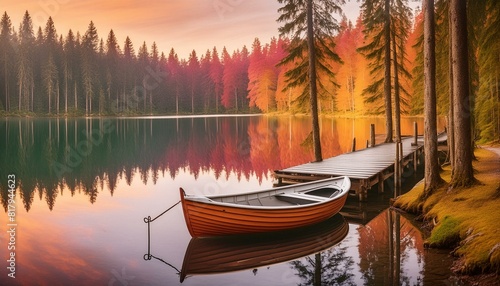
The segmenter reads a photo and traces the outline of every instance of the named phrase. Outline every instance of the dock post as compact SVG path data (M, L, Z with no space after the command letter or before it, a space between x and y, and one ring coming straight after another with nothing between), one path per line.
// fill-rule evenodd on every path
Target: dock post
M376 143L375 142L375 124L371 124L370 127L370 147L374 147Z
M351 152L355 152L356 150L356 139L354 136L352 144Z
M394 191L394 198L395 198L400 195L401 191L401 175L402 171L401 167L402 147L402 142L396 142L396 157L394 167L394 182L395 186Z
M378 175L378 193L384 193L384 175L381 171Z
M413 141L412 146L417 146L418 144L418 124L415 120L414 122L414 143Z

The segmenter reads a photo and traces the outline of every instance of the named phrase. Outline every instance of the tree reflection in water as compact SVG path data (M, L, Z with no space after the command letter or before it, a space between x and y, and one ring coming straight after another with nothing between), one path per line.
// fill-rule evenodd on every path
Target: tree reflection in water
M419 230L407 219L399 214L396 210L388 209L377 216L365 226L358 229L359 235L359 242L358 246L360 259L359 266L365 285L420 285L424 269L424 264L423 237Z
M292 268L298 271L296 275L300 277L302 281L298 286L308 286L312 285L316 286L325 285L350 285L355 286L354 274L352 274L354 262L353 258L347 255L348 246L336 246L325 251L315 254L313 260L312 256L305 257L306 264L299 260L290 262Z
M196 179L202 174L210 172L217 179L227 179L231 177L241 180L254 176L260 181L269 179L273 170L308 162L313 159L313 151L302 144L311 130L308 117L280 117L254 116L241 117L157 118L134 118L130 119L118 118L42 119L10 118L0 119L0 133L5 137L0 142L0 178L15 172L24 207L28 212L36 194L47 202L49 209L54 207L57 196L66 188L72 196L79 191L87 195L91 203L95 203L99 193L110 192L112 196L120 179L130 185L137 174L145 185L151 179L155 184L159 177L167 175L174 179L181 173L187 173ZM369 136L370 123L382 126L378 119L334 119L322 118L322 144L326 158L350 151L353 136L357 138L361 149ZM7 209L7 191L4 184L0 184L0 190L3 207ZM413 119L403 121L403 133L411 133Z

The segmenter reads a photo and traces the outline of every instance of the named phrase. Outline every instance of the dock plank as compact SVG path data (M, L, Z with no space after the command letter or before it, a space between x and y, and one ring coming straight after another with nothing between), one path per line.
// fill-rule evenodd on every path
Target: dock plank
M323 177L344 176L348 176L352 182L353 188L361 188L361 190L355 189L356 193L365 192L367 187L371 188L376 183L389 177L393 172L396 154L396 143L384 143L372 147L349 153L342 154L337 156L325 159L320 162L311 162L275 171L275 177L279 180L292 180L296 179L300 181L307 180L315 180ZM423 138L420 136L417 140L417 145L411 144L415 142L414 137L409 137L402 139L403 146L402 151L403 154L402 161L408 163L414 159L423 149ZM446 142L447 138L446 133L438 135L439 143Z

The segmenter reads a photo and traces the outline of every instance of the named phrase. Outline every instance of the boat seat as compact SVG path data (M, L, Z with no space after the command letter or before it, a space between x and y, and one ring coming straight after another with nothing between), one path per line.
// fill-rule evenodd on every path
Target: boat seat
M277 198L281 200L296 204L302 205L303 204L308 204L326 201L328 198L317 196L300 193L290 193L288 194L280 194L276 195Z

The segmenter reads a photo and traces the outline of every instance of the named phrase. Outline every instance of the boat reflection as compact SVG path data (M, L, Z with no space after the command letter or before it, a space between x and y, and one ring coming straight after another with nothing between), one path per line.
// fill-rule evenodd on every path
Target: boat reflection
M230 272L261 267L292 260L322 251L331 247L340 242L346 237L349 228L348 224L340 214L333 217L316 225L285 231L258 234L216 237L192 238L187 248L179 279L182 283L187 276L194 275L213 274Z
M244 235L192 238L186 250L181 270L179 271L172 265L160 258L156 257L149 253L144 256L145 260L157 259L172 267L180 276L181 283L189 276L197 275L218 274L262 267L297 259L313 254L321 252L341 242L348 235L349 225L341 215L338 214L329 219L314 225L283 231Z

